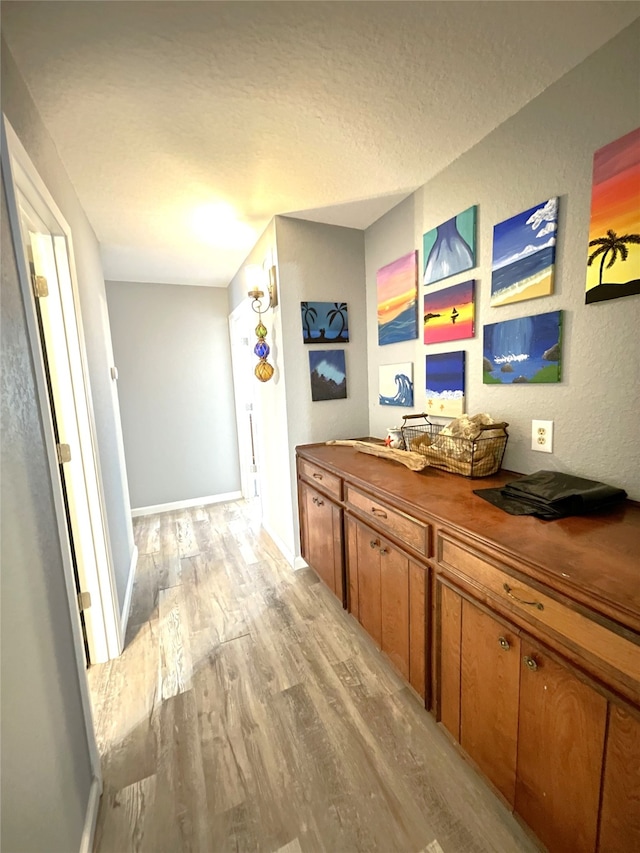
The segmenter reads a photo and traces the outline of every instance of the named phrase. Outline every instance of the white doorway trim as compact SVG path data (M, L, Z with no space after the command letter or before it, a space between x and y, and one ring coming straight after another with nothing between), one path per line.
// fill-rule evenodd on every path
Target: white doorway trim
M64 343L72 368L75 408L81 428L81 457L88 496L93 545L99 557L88 569L96 573L95 582L100 598L93 606L100 608L102 632L96 646L106 650L106 659L117 656L122 651L122 638L105 512L100 470L78 295L71 231L7 119L2 115L2 164L9 216L31 350L45 445L50 472L65 579L80 693L93 776L90 812L97 807L97 792L101 791L101 772L86 674L85 654L74 575L72 551L67 523L45 366L40 337L35 302L27 260L25 230L21 220L19 196L23 196L49 230L53 253L59 270L58 281L67 337ZM92 826L96 815L87 813L87 818ZM65 273L63 262L69 262Z

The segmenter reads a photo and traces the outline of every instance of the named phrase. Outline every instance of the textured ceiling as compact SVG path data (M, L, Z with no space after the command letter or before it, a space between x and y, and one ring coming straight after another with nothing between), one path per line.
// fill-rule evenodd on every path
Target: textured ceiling
M638 2L262 2L2 2L2 32L28 86L102 246L106 278L226 286L273 214L290 213L318 221L365 228L640 15Z

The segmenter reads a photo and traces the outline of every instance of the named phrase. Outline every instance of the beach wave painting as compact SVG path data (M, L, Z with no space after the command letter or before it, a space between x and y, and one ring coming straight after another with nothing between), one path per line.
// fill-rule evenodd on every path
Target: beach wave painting
M483 367L483 384L531 384L561 382L561 346L562 310L543 314L508 320L484 326Z
M554 273L558 202L558 198L552 198L494 226L492 276L490 305L499 306L550 295L554 289Z
M377 277L378 333L379 346L408 340L412 340L418 337L417 313L417 251L413 251L378 270Z
M403 363L401 364L383 365L379 367L379 404L385 406L400 406L409 407L413 406L414 397L413 374L413 363Z
M640 127L598 150L594 155L593 178L585 302L589 304L640 293Z
M427 293L424 297L423 327L424 331L424 343L429 344L469 338L474 337L474 297L475 281L471 280L437 291Z
M426 390L427 401L426 406L426 412L435 416L450 417L458 417L465 413L465 351L451 352L425 356Z

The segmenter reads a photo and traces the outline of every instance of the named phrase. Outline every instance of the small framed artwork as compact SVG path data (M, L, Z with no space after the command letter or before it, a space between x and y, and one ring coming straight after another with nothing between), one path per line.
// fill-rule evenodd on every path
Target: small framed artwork
M561 350L562 310L484 325L483 366L483 384L522 384L555 383L561 381Z
M598 150L594 155L585 302L589 304L627 296L640 294L640 127Z
M347 303L341 302L301 302L301 314L304 344L319 343L344 343L349 342L348 315Z
M413 251L378 270L377 277L378 339L380 346L402 341L413 340L418 337L417 310L417 293L418 255L417 251Z
M438 343L474 337L474 299L475 281L471 280L463 283L425 294L423 320L425 344Z
M554 276L558 199L552 198L494 226L492 271L490 304L495 307L535 298L551 295L554 290Z
M398 406L409 407L413 406L414 397L413 374L413 363L398 363L400 364L384 365L379 367L379 404L383 406Z
M456 418L465 413L465 351L460 351L427 355L425 359L426 391L427 400L426 412L435 416L450 417Z
M312 401L343 399L347 397L345 354L344 349L334 349L332 350L315 350L309 352L309 360Z
M473 268L476 264L475 256L476 248L476 218L477 206L472 206L466 210L423 235L424 285L428 285Z

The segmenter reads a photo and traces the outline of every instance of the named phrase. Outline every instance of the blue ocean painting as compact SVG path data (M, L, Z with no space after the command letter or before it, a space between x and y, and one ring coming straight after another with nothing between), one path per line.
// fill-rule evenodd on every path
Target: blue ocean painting
M508 320L484 326L483 367L483 384L520 384L561 382L561 350L562 310L543 314Z
M399 364L385 365L379 367L379 404L385 406L400 406L409 407L413 406L414 397L413 374L413 363L403 363Z
M423 284L428 285L434 283L466 270L472 269L475 265L476 219L477 206L473 206L427 232L423 236L423 247L424 269Z
M344 343L349 341L348 314L348 307L346 302L301 302L301 313L304 344L317 343Z
M491 306L499 306L553 294L558 199L552 198L494 226L493 256L491 290Z
M318 350L309 352L309 361L312 397L312 401L342 399L347 397L345 354L343 349L337 350Z
M426 411L432 415L451 417L458 417L464 413L465 407L465 351L456 351L425 356L425 367L427 404Z

